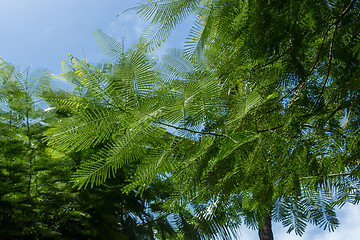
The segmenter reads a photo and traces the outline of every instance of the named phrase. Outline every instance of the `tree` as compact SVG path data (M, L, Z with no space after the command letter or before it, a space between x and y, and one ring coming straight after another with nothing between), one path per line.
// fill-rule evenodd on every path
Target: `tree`
M277 176L273 179L277 184L282 181L299 190L299 185L304 179L318 178L318 183L330 176L357 175L357 139L357 133L358 125L348 125L348 120L357 122L359 116L350 109L357 108L352 104L358 101L358 91L355 82L358 78L358 71L353 67L359 65L358 48L359 25L358 20L359 5L357 1L311 1L304 4L297 1L231 1L155 1L141 4L135 8L144 19L151 22L144 35L150 49L158 45L169 36L170 32L180 21L193 12L198 16L190 35L188 44L185 50L188 55L196 58L203 54L221 82L232 87L230 93L236 95L249 95L256 90L262 98L274 97L272 103L268 103L265 108L259 107L250 121L241 121L237 118L238 130L245 129L259 133L263 136L270 132L276 136L267 136L266 142L270 145L260 147L268 156L264 160L268 161L274 157L273 163L280 162L275 158L287 160L283 176ZM262 184L261 196L269 192L266 185ZM266 168L265 177L269 168L269 164L259 163ZM299 150L304 152L295 158L291 154L299 154ZM270 169L281 171L273 164ZM344 185L349 179L341 179ZM253 175L258 174L259 165ZM238 102L230 101L230 106ZM233 108L234 114L239 110ZM279 138L287 140L278 142ZM301 227L297 233L302 233ZM281 194L288 195L289 191ZM273 146L286 146L285 148Z
M354 66L359 65L358 48L358 1L313 1L303 4L296 1L277 2L259 1L208 1L154 1L136 7L145 19L152 19L153 23L147 31L150 35L143 41L147 49L152 49L168 36L172 28L194 10L199 16L184 54L178 51L157 65L158 79L149 61L134 61L135 57L130 57L136 70L129 71L126 65L120 64L112 79L96 69L88 72L75 58L73 65L78 76L106 108L79 112L79 118L58 127L48 133L50 142L64 148L82 149L122 132L91 161L83 166L74 179L80 187L103 183L115 171L129 163L140 162L128 190L134 188L141 192L156 178L172 180L178 192L167 203L175 212L190 204L197 215L198 224L197 232L206 231L215 235L217 229L209 222L230 224L243 217L246 224L259 229L261 239L272 239L271 220L280 221L298 234L302 234L308 221L333 230L338 224L332 207L337 204L341 205L348 201L358 203L358 190L353 186L358 184L358 94L357 87L358 71ZM112 40L102 45L115 60L121 59L121 48ZM169 136L166 127L177 131ZM95 134L100 136L94 139L88 137ZM225 229L223 236L231 236ZM154 90L149 91L146 84Z
M164 203L169 198L173 188L172 183L160 177L153 177L151 186L142 189L141 195L126 186L137 166L144 163L140 157L157 157L161 152L160 146L167 141L172 141L172 137L164 129L150 125L152 116L142 115L144 109L157 108L153 104L160 104L151 99L157 85L155 72L151 69L153 65L144 54L136 50L125 51L120 43L100 31L95 31L95 37L101 41L103 50L115 59L114 63L108 63L94 68L85 61L71 56L71 63L63 62L64 73L59 76L66 79L74 85L74 89L72 93L63 92L59 93L49 92L44 95L45 99L50 102L53 110L66 116L55 123L56 128L49 129L46 133L48 146L71 156L76 156L76 166L80 166L75 173L72 181L78 188L102 184L95 189L82 189L79 194L79 210L85 208L87 215L92 218L90 222L91 236L122 237L131 239L156 238L166 239L180 237L187 239L196 238L193 231L195 227L191 221L191 212L184 210L173 215ZM139 148L139 144L149 147ZM111 176L115 178L104 181ZM96 161L85 161L90 159Z
M61 201L53 199L57 192L64 189L61 184L66 181L62 178L67 175L60 166L53 168L61 161L50 161L42 137L46 127L45 123L50 117L46 110L46 104L40 97L42 92L50 86L50 73L41 69L30 72L29 68L22 72L17 70L11 65L0 59L0 85L1 107L1 139L0 143L1 155L0 167L1 171L0 204L1 202L0 215L3 223L0 229L2 236L6 238L28 238L33 239L41 237L56 237L58 233L50 227L54 220L54 216L61 208ZM52 180L57 181L58 187Z

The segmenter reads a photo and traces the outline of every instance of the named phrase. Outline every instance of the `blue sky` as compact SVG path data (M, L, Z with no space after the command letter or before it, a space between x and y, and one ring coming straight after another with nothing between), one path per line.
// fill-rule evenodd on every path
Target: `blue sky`
M119 12L136 5L137 1L119 0L0 0L0 55L5 61L10 62L21 69L31 65L31 69L42 67L47 68L54 74L61 74L61 61L68 58L68 53L80 58L85 58L94 63L107 59L100 51L92 34L94 30L99 29L118 39L124 39L127 46L131 46L141 34L141 32L145 25L143 21L139 20L134 11L128 11L116 17ZM337 212L341 223L339 227L333 234L309 225L305 234L301 238L293 234L287 234L285 229L279 224L273 224L274 235L276 240L323 240L360 239L360 206L346 206ZM186 37L187 30L192 21L187 21L173 33L172 37L166 42L158 53L167 48L173 47L182 48ZM257 232L244 229L240 233L244 240L258 239Z
M290 234L286 233L287 229L282 227L281 223L272 223L273 231L275 240L346 240L350 240L360 239L360 206L349 205L345 205L344 207L337 211L337 215L340 221L340 226L333 232L329 232L328 230L324 230L310 224L308 225L304 234L302 237L298 236L293 232ZM242 239L247 240L254 240L258 239L257 235L257 231L253 231L248 229L245 229L240 232Z
M99 49L93 35L94 29L100 29L106 33L118 39L124 39L127 46L131 46L140 35L145 23L136 16L134 11L129 11L122 14L118 17L115 16L121 11L136 5L136 1L114 0L11 0L0 0L0 55L5 61L13 63L17 67L23 69L31 64L31 69L42 67L47 68L55 74L61 73L61 61L68 58L68 53L80 58L86 57L90 62L98 62L106 59ZM177 31L169 44L173 47L181 47L186 36L185 32Z

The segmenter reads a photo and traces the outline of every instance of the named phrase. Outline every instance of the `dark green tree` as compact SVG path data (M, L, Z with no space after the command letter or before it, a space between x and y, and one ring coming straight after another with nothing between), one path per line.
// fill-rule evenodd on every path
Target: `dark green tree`
M0 232L2 237L8 239L143 239L174 238L178 235L187 236L183 230L184 226L191 228L191 224L179 216L170 216L162 206L164 201L169 198L171 184L161 181L156 182L140 196L136 195L134 191L126 194L121 191L133 170L130 165L116 173L116 177L95 189L85 189L78 192L69 181L71 176L81 164L102 149L105 143L97 144L85 150L68 154L46 146L43 136L45 131L52 125L66 121L76 115L85 104L90 109L89 103L96 107L96 101L86 89L79 86L74 90L77 94L56 90L49 88L51 80L48 72L41 70L31 72L27 70L23 72L15 70L11 64L1 61L0 67L1 122L1 132L0 147L1 151L0 166L0 217L1 223ZM73 105L74 101L82 98L87 100L77 105ZM47 103L44 98L48 99L51 104ZM72 76L69 72L66 77Z
M42 136L46 128L45 123L47 116L44 110L46 107L40 97L42 91L48 87L50 83L50 77L48 72L43 70L36 70L30 73L29 68L23 72L15 70L13 66L0 59L0 85L1 107L1 139L0 143L1 155L0 167L1 171L1 180L0 196L1 208L0 217L2 223L0 233L5 238L25 238L23 237L36 238L42 236L51 236L57 234L47 228L47 221L51 221L51 216L46 214L52 202L50 198L53 190L46 182L51 174L48 168L55 167L54 162L48 161L49 157L45 150L45 144L43 143ZM60 188L53 186L57 191Z

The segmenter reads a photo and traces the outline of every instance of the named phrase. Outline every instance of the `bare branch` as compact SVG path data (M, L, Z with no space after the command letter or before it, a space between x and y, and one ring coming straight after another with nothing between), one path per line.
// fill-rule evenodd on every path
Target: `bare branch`
M341 20L353 6L355 4L356 0L352 0L352 1L342 13L337 21L338 24Z

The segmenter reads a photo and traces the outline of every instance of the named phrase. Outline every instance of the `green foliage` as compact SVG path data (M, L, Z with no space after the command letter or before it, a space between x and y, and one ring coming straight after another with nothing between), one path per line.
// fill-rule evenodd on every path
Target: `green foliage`
M308 221L332 230L338 226L333 207L337 204L342 204L351 197L341 194L339 188L330 190L317 185L323 180L335 176L344 174L358 182L358 177L337 160L355 150L343 151L351 141L349 133L340 122L342 115L337 115L339 106L326 105L314 112L311 108L316 106L317 98L310 100L304 92L294 93L287 101L279 89L270 88L274 83L269 85L247 80L237 82L222 73L222 67L211 71L211 57L207 63L187 57L181 51L173 50L161 62L154 64L145 59L135 64L145 63L147 67L140 67L134 70L130 58L115 59L115 63L101 70L73 60L74 75L79 79L79 86L92 96L93 106L82 109L68 121L61 123L47 133L50 144L64 150L82 150L105 141L109 142L77 171L73 180L79 188L101 184L120 169L130 165L137 169L130 178L132 183L122 189L129 193L135 188L142 194L155 180L168 179L175 188L173 194L165 203L164 207L180 215L186 209L195 209L196 204L211 209L216 200L224 204L218 209L225 209L232 204L239 205L234 214L229 216L215 210L201 214L201 207L194 213L198 232L202 237L220 235L225 238L231 238L231 228L234 232L239 226L241 217L248 227L261 227L263 217L274 210L273 218L301 235L304 231ZM133 89L139 79L148 79L147 86L152 86L152 92L145 88ZM120 44L110 42L115 40L97 31L108 44L108 50ZM304 191L316 193L318 188L325 193L306 198ZM333 192L342 198L326 198L322 196ZM258 70L261 77L271 73ZM304 179L315 179L305 186ZM353 187L346 187L348 192L356 191ZM114 49L109 53L120 52L123 49ZM82 74L90 69L94 74ZM90 138L95 133L99 138ZM280 76L276 71L274 79ZM128 72L119 74L123 69Z
M193 1L185 0L178 0L174 1L170 0L156 0L152 1L148 1L140 4L128 10L136 10L140 17L147 21L153 22L145 30L143 36L144 45L143 47L147 49L152 50L161 45L161 42L165 41L169 37L171 32L176 26L193 12L197 9L197 5L202 1L197 0Z
M298 234L303 234L307 221L327 227L331 231L338 225L332 209L334 204L341 204L354 197L343 193L357 191L351 187L344 189L336 188L330 191L323 184L319 185L328 195L333 191L342 198L329 200L324 197L317 198L317 204L325 206L326 214L305 215L297 209L305 209L308 203L302 201L302 189L313 192L324 179L329 181L330 185L339 183L333 177L344 176L340 181L344 183L351 179L357 184L359 180L358 167L355 163L358 158L358 145L354 145L352 138L358 139L358 113L359 92L357 87L359 59L357 55L359 27L359 6L357 1L309 1L305 3L290 0L281 2L267 1L220 1L187 1L197 5L192 9L197 19L190 33L190 38L185 51L188 56L205 59L206 68L212 69L213 77L221 83L224 93L220 95L222 100L221 116L214 117L207 114L207 122L212 122L211 129L219 135L233 138L231 133L249 132L258 135L258 140L240 145L233 144L229 139L216 137L212 146L207 148L210 157L198 157L188 170L196 172L196 176L191 178L191 173L180 172L191 185L191 189L194 193L194 183L200 182L209 184L209 191L216 194L222 193L237 194L244 192L246 196L251 196L251 204L243 206L260 215L255 222L260 222L261 215L267 215L277 201L285 197L289 212L279 220ZM175 25L176 21L160 14L162 8L149 2L138 6L141 15L147 13L145 20L155 18L150 23L150 28L159 29L156 24L163 21L168 21ZM181 16L188 16L188 12L176 7L177 2L172 0L173 6L172 11ZM183 71L180 64L175 68L173 79L179 78L178 68ZM314 178L313 182L304 185L302 180ZM287 197L297 195L295 203ZM318 208L310 204L310 208ZM183 156L182 161L187 162ZM195 150L194 156L198 156Z
M169 196L171 185L162 181L154 182L153 186L143 191L142 197L136 195L134 190L125 195L121 190L127 185L125 181L133 170L129 164L115 174L116 178L113 178L98 188L76 191L70 181L71 175L87 160L98 153L114 134L98 131L98 128L107 128L112 125L102 126L93 121L96 117L107 118L117 117L117 112L109 112L114 116L108 116L105 111L110 109L100 110L94 107L99 105L88 90L80 96L48 88L49 76L46 71L41 75L18 72L9 63L1 62L1 91L2 101L0 129L2 133L0 140L1 153L0 158L0 218L2 222L0 229L1 237L8 239L158 239L175 238L178 234L189 239L192 234L182 230L185 225L191 230L193 224L188 222L184 216L181 222L173 222L173 217L162 207L163 203ZM65 155L66 149L59 148L55 149L45 145L43 136L52 124L71 124L73 118L85 125L90 125L92 131L86 137L91 140L84 146L67 146L78 150ZM76 93L82 93L81 82L73 78L73 84L77 84ZM87 110L83 118L79 118L78 112ZM103 136L101 140L93 139L94 134ZM85 83L97 90L95 84L87 83L85 78ZM66 77L73 77L70 72L65 72ZM45 102L43 98L48 98L52 106ZM37 84L36 90L32 88L33 84Z
M214 115L211 110L223 108L220 101L220 86L216 80L212 78L211 72L201 68L183 55L181 51L173 51L165 64L154 65L140 52L134 49L123 53L121 48L105 52L120 53L113 64L107 64L101 69L90 66L85 62L72 57L71 67L63 76L78 85L72 97L65 95L61 99L46 98L59 109L66 109L69 105L66 99L76 99L79 103L87 103L85 108L81 104L67 119L63 119L46 132L48 144L58 150L69 152L97 148L97 152L89 156L89 160L83 163L73 176L73 182L80 188L103 184L111 176L117 176L120 169L126 169L130 166L135 174L128 176L132 183L122 189L130 194L135 187L142 197L148 190L150 183L160 181L177 172L186 175L175 175L182 178L189 174L187 166L197 165L198 158L202 158L213 142L213 137L217 135L213 130L204 131L203 127L207 120L206 114ZM191 211L185 215L184 210L179 209L175 214L181 235L186 236L190 230L190 236L201 230L186 222ZM177 69L184 79L174 81L172 77L162 79L166 70L170 71L180 61L186 67ZM231 136L223 136L240 145L254 138L253 134L236 135ZM113 39L99 31L95 32L98 38L110 43L106 49L110 49L114 46L121 46ZM204 147L197 150L197 139L204 134L209 138L201 138ZM211 235L216 235L219 229L208 226L212 230ZM173 212L173 208L166 203L163 208ZM177 181L170 181L170 186L175 186L177 191ZM159 75L153 69L164 69ZM167 132L166 129L175 129L174 133ZM225 113L219 112L216 117L220 117ZM198 152L195 156L191 155L194 151ZM224 220L220 221L221 225L225 224ZM169 158L174 162L169 164ZM201 77L201 81L196 80Z
M123 44L100 31L94 33L100 47L113 61L98 67L93 67L83 60L70 56L70 63L63 63L65 70L61 76L77 86L72 94L60 93L46 98L58 112L63 112L68 118L60 120L45 133L49 146L68 153L95 150L74 174L72 180L79 189L104 185L124 171L129 184L121 183L120 189L131 196L136 191L139 196L145 196L146 192L160 182L166 183L171 194L160 201L162 210L174 213L175 223L184 238L188 234L201 238L220 236L224 239L231 239L242 221L248 227L261 229L268 217L280 222L291 232L302 235L308 222L332 231L339 225L333 208L347 202L358 203L359 167L359 63L358 49L359 23L359 6L357 1L309 1L305 3L296 0L280 1L233 1L157 0L143 3L134 8L142 18L151 22L136 49L125 50ZM184 51L170 50L161 61L148 60L144 52L155 49L169 36L174 27L192 13L197 16ZM160 218L156 222L168 229L169 225Z
M56 192L63 189L63 179L66 174L61 167L56 168L56 161L47 161L49 157L46 153L44 144L42 140L42 135L46 127L43 122L47 117L43 110L46 105L40 98L42 91L48 87L50 82L49 72L38 70L30 73L29 69L23 72L16 71L13 66L1 60L0 65L0 92L2 100L1 109L1 123L0 128L2 133L0 141L1 156L0 163L1 174L0 199L1 204L0 217L3 223L0 230L2 237L9 238L16 238L56 237L58 233L47 227L54 220L51 216L52 211L56 211L60 208L51 198ZM49 184L48 180L53 181L58 181L57 184ZM56 172L56 178L50 177Z

